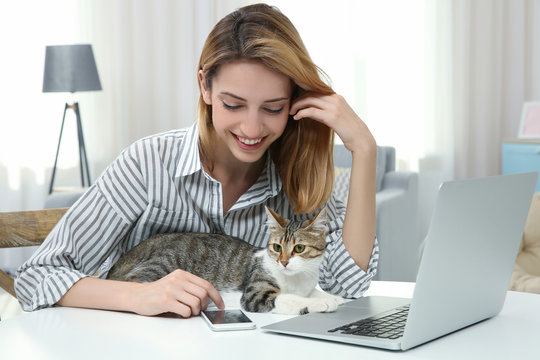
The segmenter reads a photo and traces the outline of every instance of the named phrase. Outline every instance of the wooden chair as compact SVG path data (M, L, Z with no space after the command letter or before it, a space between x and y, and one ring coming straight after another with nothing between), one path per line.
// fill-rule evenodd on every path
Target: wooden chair
M51 209L27 211L5 212L0 212L0 248L9 248L40 245L69 208L56 208ZM4 271L0 270L0 287L10 294L15 297L14 284L14 279Z

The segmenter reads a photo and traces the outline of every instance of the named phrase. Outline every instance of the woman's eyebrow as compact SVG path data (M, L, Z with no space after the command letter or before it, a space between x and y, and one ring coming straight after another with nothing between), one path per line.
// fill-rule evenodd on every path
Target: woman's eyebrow
M229 92L225 91L223 92L222 92L219 94L229 96L241 101L247 102L247 100L239 96ZM290 100L290 98L288 97L280 97L273 99L265 100L264 103L270 103L282 101L286 100Z

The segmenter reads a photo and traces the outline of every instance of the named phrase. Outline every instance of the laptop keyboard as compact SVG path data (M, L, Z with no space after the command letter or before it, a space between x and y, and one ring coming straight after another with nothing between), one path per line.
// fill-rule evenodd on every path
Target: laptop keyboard
M328 330L328 332L339 332L343 334L347 334L380 338L391 339L396 339L402 336L404 331L406 321L410 305L405 305L372 317L364 319L344 325L334 329Z

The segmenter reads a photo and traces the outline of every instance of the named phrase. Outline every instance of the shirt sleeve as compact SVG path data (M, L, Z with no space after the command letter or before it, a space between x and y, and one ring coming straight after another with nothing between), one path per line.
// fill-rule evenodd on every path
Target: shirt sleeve
M135 194L143 194L141 175L133 158L127 150L116 160L107 169L90 189L70 208L30 259L18 269L15 281L15 292L23 310L30 311L52 306L81 278L94 275L105 260L112 254L119 251L118 245L130 230L136 218L136 214L142 212L145 200Z
M367 272L358 267L355 262L351 257L342 240L342 231L346 208L343 203L332 196L327 205L327 222L328 232L326 240L326 248L319 274L319 284L323 290L347 298L357 298L362 296L364 292L368 289L372 279L376 274L379 256L379 245L376 237L368 266Z

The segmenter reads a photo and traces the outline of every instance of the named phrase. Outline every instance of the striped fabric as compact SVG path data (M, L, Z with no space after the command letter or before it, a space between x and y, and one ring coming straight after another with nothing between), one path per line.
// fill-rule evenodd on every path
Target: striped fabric
M122 254L153 234L171 232L199 232L227 234L238 237L258 247L266 246L268 235L264 205L268 206L285 217L294 217L294 213L282 189L280 177L269 156L259 180L223 216L221 184L205 172L199 159L197 128L196 124L189 128L171 131L141 139L130 146L108 167L96 182L70 209L49 235L37 252L18 270L15 285L17 296L25 312L54 305L72 285L83 277L93 275L104 278L112 265ZM328 225L327 248L320 273L320 284L323 289L347 297L359 297L367 288L375 273L378 260L378 245L376 241L367 273L358 268L344 247L341 237L345 208L342 202L331 199L328 204ZM295 216L301 219L308 219L312 214Z

